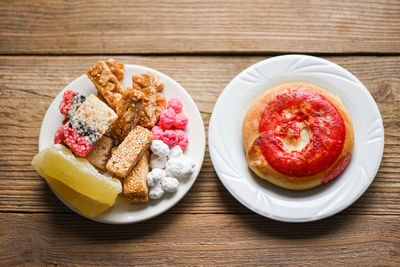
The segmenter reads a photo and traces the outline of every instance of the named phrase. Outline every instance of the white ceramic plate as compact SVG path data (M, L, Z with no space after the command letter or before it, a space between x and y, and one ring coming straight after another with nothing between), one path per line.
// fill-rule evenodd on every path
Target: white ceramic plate
M260 62L249 67L235 77L226 87L218 99L211 117L208 136L211 158L219 178L231 194L244 205L256 213L272 219L288 222L301 222L312 221L328 217L341 211L349 206L363 194L372 182L378 170L382 156L384 144L384 133L381 115L376 104L368 91L358 79L345 69L329 61L311 56L299 55L285 55L271 58ZM306 191L292 191L280 188L266 181L259 178L248 168L242 143L241 132L241 126L246 112L255 99L264 92L279 85L293 82L308 82L316 85L339 96L352 119L354 128L355 140L354 153L349 165L339 177L328 183Z
M155 70L142 66L125 64L125 78L122 84L124 89L132 84L131 76L135 74L145 73L150 71L159 75L165 84L165 88L163 93L167 99L174 97L180 98L183 104L183 113L188 116L189 122L185 130L188 135L189 141L189 145L184 154L195 162L196 168L192 176L180 184L178 192L173 194L165 193L163 197L159 200L152 200L147 204L131 204L125 201L124 197L118 197L115 205L108 211L98 216L89 219L105 223L116 224L133 223L146 220L161 214L176 204L189 191L196 179L201 168L204 156L205 146L205 134L203 121L196 105L184 88L171 78L164 74ZM91 93L96 95L97 91L93 84L86 75L82 75L71 83L60 92L51 104L47 111L42 123L39 140L39 151L54 143L54 136L56 131L62 124L64 117L59 111L58 106L62 99L63 93L67 90L77 91L87 96ZM79 214L83 215L71 206L54 190L53 191L64 204Z

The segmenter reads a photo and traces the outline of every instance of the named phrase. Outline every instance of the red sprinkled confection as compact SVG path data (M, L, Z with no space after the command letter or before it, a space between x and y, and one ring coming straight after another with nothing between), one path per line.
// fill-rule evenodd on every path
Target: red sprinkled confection
M65 92L63 96L63 99L60 103L59 108L61 113L66 116L73 102L73 99L75 95L75 92L70 90L69 90Z
M60 126L62 127L58 128L55 134L54 141L55 144L64 144L64 135L63 130L64 132L64 126Z
M78 133L75 129L71 128L67 125L64 125L66 126L63 126L63 132L65 140L64 141L67 146L77 155L81 157L83 157L87 155L92 148L92 144L83 136Z

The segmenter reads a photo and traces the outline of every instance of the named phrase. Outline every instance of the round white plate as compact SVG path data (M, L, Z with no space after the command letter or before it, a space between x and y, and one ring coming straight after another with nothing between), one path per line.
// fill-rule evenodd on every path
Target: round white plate
M87 218L104 223L117 224L133 223L146 220L161 214L179 202L190 189L195 181L201 168L204 156L205 148L205 134L203 121L199 111L196 105L186 90L170 77L153 69L141 66L125 64L125 78L122 83L122 87L125 88L132 85L131 75L152 72L158 74L165 85L163 93L166 98L178 97L182 101L183 105L182 112L189 117L189 122L185 130L189 139L189 145L184 154L196 163L196 168L192 176L181 183L177 192L173 194L165 193L163 197L159 200L150 200L148 204L130 204L122 197L118 197L116 203L111 209L96 217ZM86 96L92 93L97 95L97 91L94 85L86 75L82 75L67 86L60 92L51 104L47 111L42 123L39 140L39 151L54 143L54 136L56 131L62 124L64 117L59 111L58 106L62 99L63 93L67 90L77 91ZM83 216L80 212L71 206L54 190L53 191L64 204L79 214Z
M285 55L271 58L260 62L251 66L240 73L229 83L221 94L214 108L210 122L208 136L211 158L219 178L231 194L240 202L251 210L259 214L272 219L288 222L301 222L312 221L328 217L341 211L349 206L363 194L372 182L378 170L382 156L384 144L384 133L381 115L376 104L368 91L358 79L345 69L329 61L315 57L302 55ZM241 126L246 112L255 99L266 91L282 84L294 82L308 82L316 85L339 96L352 119L354 128L355 140L354 153L349 165L340 176L328 183L309 190L301 191L292 191L280 188L266 181L259 178L248 168L242 143L241 132Z

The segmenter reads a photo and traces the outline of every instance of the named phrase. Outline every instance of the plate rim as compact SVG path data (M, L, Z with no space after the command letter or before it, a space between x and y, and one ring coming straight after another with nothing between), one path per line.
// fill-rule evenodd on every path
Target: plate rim
M370 186L375 178L380 166L382 160L384 149L384 130L382 117L379 108L368 89L364 85L357 77L343 67L329 60L313 56L301 54L286 54L268 58L257 62L247 67L234 76L225 87L219 96L213 109L210 119L208 134L208 144L211 160L215 169L219 179L230 194L244 206L255 213L267 218L282 222L293 223L300 223L321 220L334 215L346 209L358 200L366 191ZM378 159L374 168L373 174L367 183L357 192L356 196L341 207L333 209L326 213L318 216L314 216L307 218L294 219L283 216L277 216L270 213L266 214L255 207L255 206L238 196L234 189L229 186L229 182L223 178L219 173L222 173L222 168L217 162L216 156L213 145L213 136L212 131L216 123L217 109L225 95L229 93L229 91L234 90L233 84L237 81L238 77L258 66L285 59L290 57L305 58L315 60L334 67L347 75L355 81L360 88L367 96L379 115L379 126L382 131L382 138ZM336 207L340 202L335 205Z
M62 197L57 192L46 180L46 183L51 190L62 203L74 212L83 217L90 220L101 223L118 225L138 223L149 220L166 212L180 202L187 194L191 189L196 181L201 170L204 161L206 146L206 135L203 120L199 108L185 88L182 86L175 80L168 75L152 68L136 64L129 64L125 63L123 68L130 67L143 69L143 72L150 72L158 74L160 77L164 77L183 93L189 101L195 108L194 112L199 119L201 131L203 145L199 154L199 165L196 172L193 175L192 179L187 181L188 187L187 191L185 192L173 202L159 211L144 218L138 220L116 221L111 221L98 216L92 217L83 214L70 204ZM44 116L43 117L39 133L38 142L38 153L46 147L41 147L41 136L44 136L45 129L46 127L44 122L50 111L50 107L55 104L58 96L64 92L69 85L83 78L87 78L87 74L82 74L71 81L55 96L49 105Z

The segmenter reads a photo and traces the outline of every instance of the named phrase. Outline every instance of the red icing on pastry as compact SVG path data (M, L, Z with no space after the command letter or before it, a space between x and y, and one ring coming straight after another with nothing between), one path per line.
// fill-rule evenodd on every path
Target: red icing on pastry
M347 152L336 164L334 168L324 177L321 180L321 184L327 183L328 182L337 176L346 168L349 163L352 156L352 154L351 152Z
M259 130L261 134L256 141L259 145L263 155L272 168L285 175L297 177L311 176L327 169L336 161L343 148L346 132L344 121L341 115L333 103L323 96L313 91L298 87L283 93L277 96L268 104L263 113L259 125ZM284 146L284 140L296 146L301 136L302 130L309 132L309 142L300 150L291 150Z

